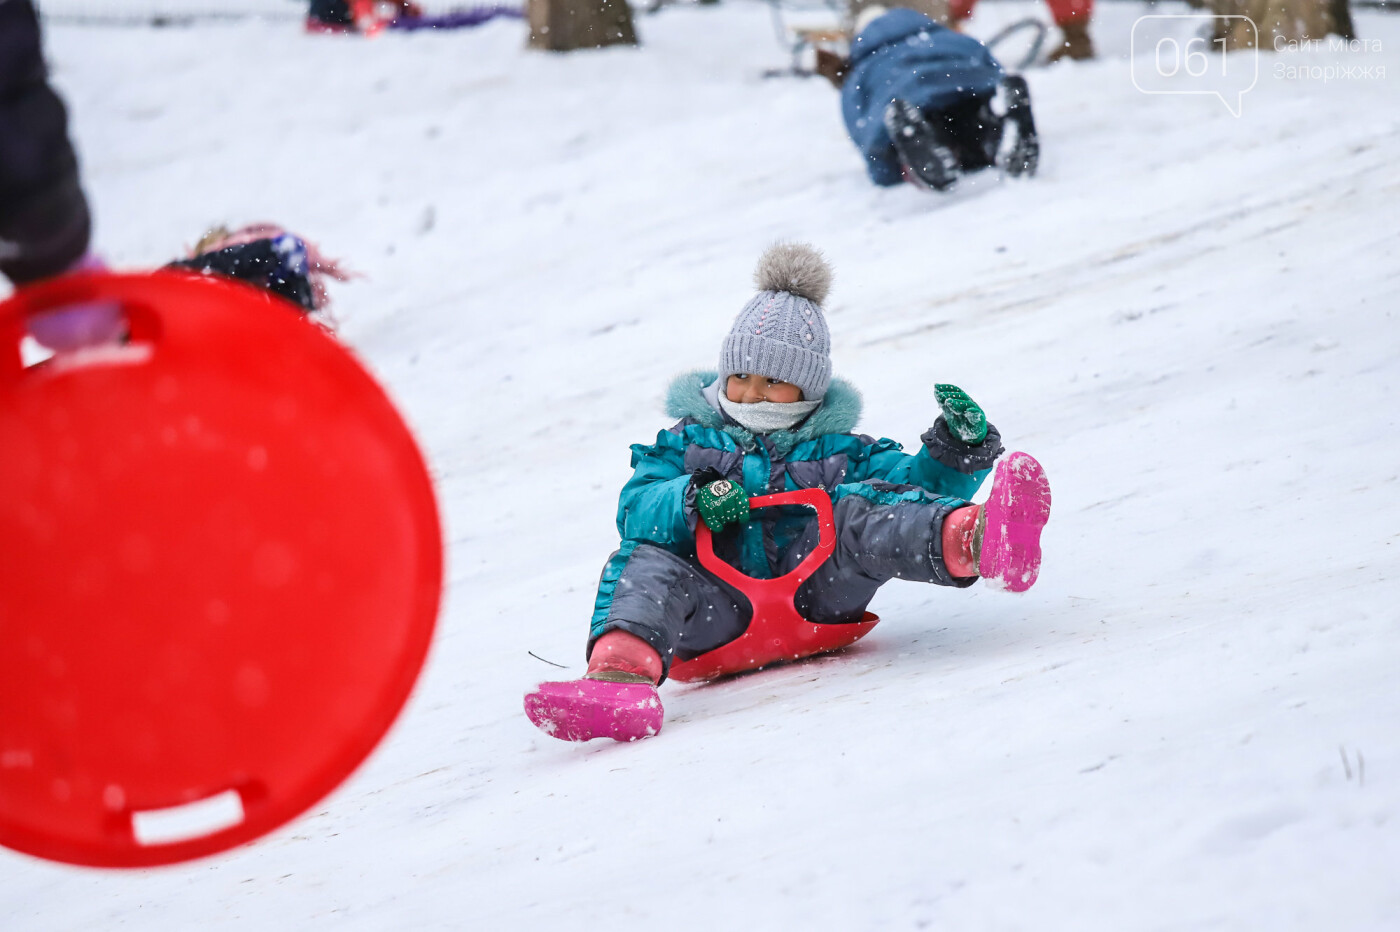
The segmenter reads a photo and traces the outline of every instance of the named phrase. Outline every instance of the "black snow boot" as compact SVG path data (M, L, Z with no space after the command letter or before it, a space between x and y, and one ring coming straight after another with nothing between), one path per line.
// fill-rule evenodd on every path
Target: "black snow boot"
M1006 109L1003 121L1003 143L1000 149L998 162L1005 172L1012 177L1023 175L1034 176L1038 167L1039 151L1039 142L1031 110L1029 90L1024 77L1017 75L1008 75L1003 79L1002 88Z
M955 151L955 144L947 128L939 123L931 122L919 108L901 99L894 99L884 113L884 123L907 178L921 185L940 191L948 190L956 183L963 172Z

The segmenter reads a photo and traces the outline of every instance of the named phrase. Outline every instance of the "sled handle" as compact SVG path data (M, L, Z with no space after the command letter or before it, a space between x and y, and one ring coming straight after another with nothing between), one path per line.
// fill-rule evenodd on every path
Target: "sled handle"
M744 593L760 588L780 588L794 593L835 550L836 536L833 511L829 493L820 488L782 492L751 498L749 504L751 509L788 505L801 505L813 508L817 514L819 534L818 545L791 571L778 579L764 580L749 576L717 557L714 552L711 531L702 519L696 523L696 543L697 555L703 567Z
M239 291L245 304L254 298L265 304L291 310L304 319L305 315L291 302L248 283L219 276L203 275L185 270L159 270L144 275L103 271L87 271L68 274L22 287L0 304L0 383L13 382L25 371L20 345L28 330L29 319L46 313L89 304L116 304L126 328L125 346L141 346L154 353L167 341L177 341L202 327L199 295L185 301L192 306L175 311L159 307L147 297L147 281L159 278L180 279L208 290L210 300L218 303L220 296ZM150 353L126 353L130 360L143 361Z
M125 343L148 347L160 342L164 329L160 314L144 300L123 295L122 280L130 277L102 270L91 270L64 275L20 288L0 306L0 381L12 381L20 376L25 367L21 357L20 343L27 334L29 320L49 312L93 306L112 305L120 315L125 332ZM144 354L126 354L143 359Z

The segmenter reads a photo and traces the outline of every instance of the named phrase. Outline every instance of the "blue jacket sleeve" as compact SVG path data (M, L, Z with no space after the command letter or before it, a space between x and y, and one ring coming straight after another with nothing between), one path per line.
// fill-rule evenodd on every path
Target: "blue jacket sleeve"
M895 441L881 439L867 447L867 455L853 465L849 477L853 481L877 480L900 485L916 485L934 494L970 501L977 492L1003 449L999 433L994 426L988 425L988 435L981 445L968 445L952 437L941 415L933 427L922 437L923 443L915 455L906 455Z
M648 541L683 554L694 548L694 508L688 507L690 478L685 468L683 442L673 433L663 430L658 436L656 444L649 446L638 444L631 447L634 473L620 493L617 526L622 540Z

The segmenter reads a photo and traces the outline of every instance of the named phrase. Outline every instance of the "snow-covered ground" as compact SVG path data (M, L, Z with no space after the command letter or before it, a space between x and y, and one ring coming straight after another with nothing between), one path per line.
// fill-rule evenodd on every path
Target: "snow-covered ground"
M526 53L518 22L453 34L334 40L270 22L159 31L51 25L48 51L73 112L101 248L120 267L162 263L214 222L275 218L310 235L369 277L335 289L344 336L384 379L418 429L440 484L451 580L437 644L413 702L371 762L311 814L250 848L179 868L121 873L74 869L0 851L0 927L10 930L147 929L1162 929L1400 929L1400 319L1400 17L1359 13L1358 26L1382 51L1268 53L1239 120L1211 97L1141 96L1130 81L1129 26L1147 8L1105 3L1094 26L1104 58L1029 75L1045 148L1041 175L1031 182L982 181L949 198L869 186L826 84L758 76L783 61L763 6L729 3L640 18L644 48L557 56ZM914 444L935 415L933 381L958 382L984 405L1011 445L1043 460L1056 493L1041 582L1024 597L891 583L875 601L883 624L850 653L704 687L665 686L666 731L638 745L564 745L535 732L521 712L521 694L539 679L577 674L597 573L614 545L615 492L628 475L628 447L668 425L658 401L672 373L712 363L762 248L777 237L809 240L827 251L838 273L830 310L836 369L865 391L864 431ZM1370 78L1328 81L1273 76L1275 64L1369 66ZM987 4L972 27L981 36L1038 6Z

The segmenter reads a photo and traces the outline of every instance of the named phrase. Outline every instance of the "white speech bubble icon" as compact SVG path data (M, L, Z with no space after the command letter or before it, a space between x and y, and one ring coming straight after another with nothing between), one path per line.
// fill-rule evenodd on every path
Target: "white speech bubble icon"
M1257 26L1249 16L1201 14L1153 14L1142 16L1134 23L1130 40L1130 68L1134 86L1143 94L1213 95L1219 98L1233 116L1241 117L1244 94L1256 87L1259 71ZM1227 52L1227 34L1236 33L1236 51Z

